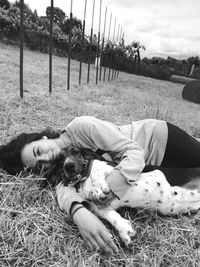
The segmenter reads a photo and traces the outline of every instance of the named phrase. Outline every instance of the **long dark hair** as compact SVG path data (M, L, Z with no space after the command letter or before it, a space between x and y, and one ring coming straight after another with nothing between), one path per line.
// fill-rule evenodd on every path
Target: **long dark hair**
M40 140L44 136L46 136L51 139L58 138L60 135L60 133L47 129L41 132L27 133L22 133L5 145L0 146L0 168L1 168L6 171L10 174L14 175L20 172L24 168L21 157L21 152L25 145L34 141Z

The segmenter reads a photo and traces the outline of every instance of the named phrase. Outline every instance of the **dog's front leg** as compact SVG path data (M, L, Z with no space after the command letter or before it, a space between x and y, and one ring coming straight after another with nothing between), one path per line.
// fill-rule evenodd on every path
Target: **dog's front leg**
M113 167L109 165L105 162L104 161L94 160L92 168L90 175L92 191L92 196L94 201L100 202L104 201L107 199L110 192L110 189L108 184L106 180L106 178L110 173L113 169Z
M107 207L103 208L98 206L99 205L95 205L92 207L94 210L94 211L97 215L98 216L108 221L118 232L121 239L124 243L127 248L131 248L133 245L133 241L136 235L136 231L133 229L131 224L130 221L125 219L121 217L119 213L115 211L112 207Z

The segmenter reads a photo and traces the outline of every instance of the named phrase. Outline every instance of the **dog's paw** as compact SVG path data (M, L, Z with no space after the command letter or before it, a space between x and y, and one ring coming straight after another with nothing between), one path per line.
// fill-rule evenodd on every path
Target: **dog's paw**
M118 229L120 237L123 242L128 249L129 247L129 249L133 247L134 242L136 235L137 232L133 229L131 224L128 220L124 219L123 222L124 223L120 225Z
M110 193L110 189L106 181L104 180L105 181L101 181L101 183L96 184L92 186L92 194L94 201L99 202L105 202L107 200Z

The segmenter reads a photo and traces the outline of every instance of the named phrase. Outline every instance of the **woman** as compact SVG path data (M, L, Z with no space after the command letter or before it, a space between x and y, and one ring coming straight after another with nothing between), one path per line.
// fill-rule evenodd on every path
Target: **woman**
M162 167L179 167L183 168L200 167L200 143L192 137L176 126L164 121L151 119L138 121L122 126L117 126L109 122L103 121L93 117L85 116L74 119L70 124L69 123L61 135L54 133L44 132L32 134L23 134L13 140L8 144L0 147L0 167L12 174L19 172L25 167L29 167L33 169L43 168L50 170L58 159L62 148L67 147L72 144L81 147L91 149L101 154L107 151L117 165L107 178L108 183L112 192L119 198L124 195L131 182L137 180L145 165L156 165ZM82 236L90 247L96 250L100 249L106 252L117 251L117 247L112 240L108 231L100 220L95 216L85 207L82 199L77 193L68 191L70 190L61 183L56 188L57 197L59 205L61 209L71 214L80 231ZM179 185L185 183L187 180L169 180L172 185Z

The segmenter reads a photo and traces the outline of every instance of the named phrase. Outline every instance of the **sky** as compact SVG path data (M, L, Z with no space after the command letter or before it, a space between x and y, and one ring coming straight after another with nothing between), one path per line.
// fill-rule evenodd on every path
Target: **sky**
M108 38L108 31L111 14L112 14L110 33L110 40L113 40L117 41L117 33L123 31L124 33L125 44L129 44L133 41L138 41L146 47L145 51L141 51L141 56L144 57L146 56L150 58L154 56L166 57L170 56L180 59L192 56L200 56L200 0L95 0L94 17L94 26L93 24L94 33L98 33L99 27L99 18L100 2L102 1L100 32L103 33L105 17L106 6L107 8L105 38ZM73 2L72 9L72 14L83 21L84 14L85 0L54 0L54 6L60 8L69 16L71 8L71 2ZM40 16L45 15L46 7L50 5L51 0L24 0L34 12L35 8ZM87 0L86 19L85 17L86 29L86 35L90 33L92 18L93 0ZM114 33L114 27L115 21L116 19L115 34ZM14 3L14 0L9 1Z

